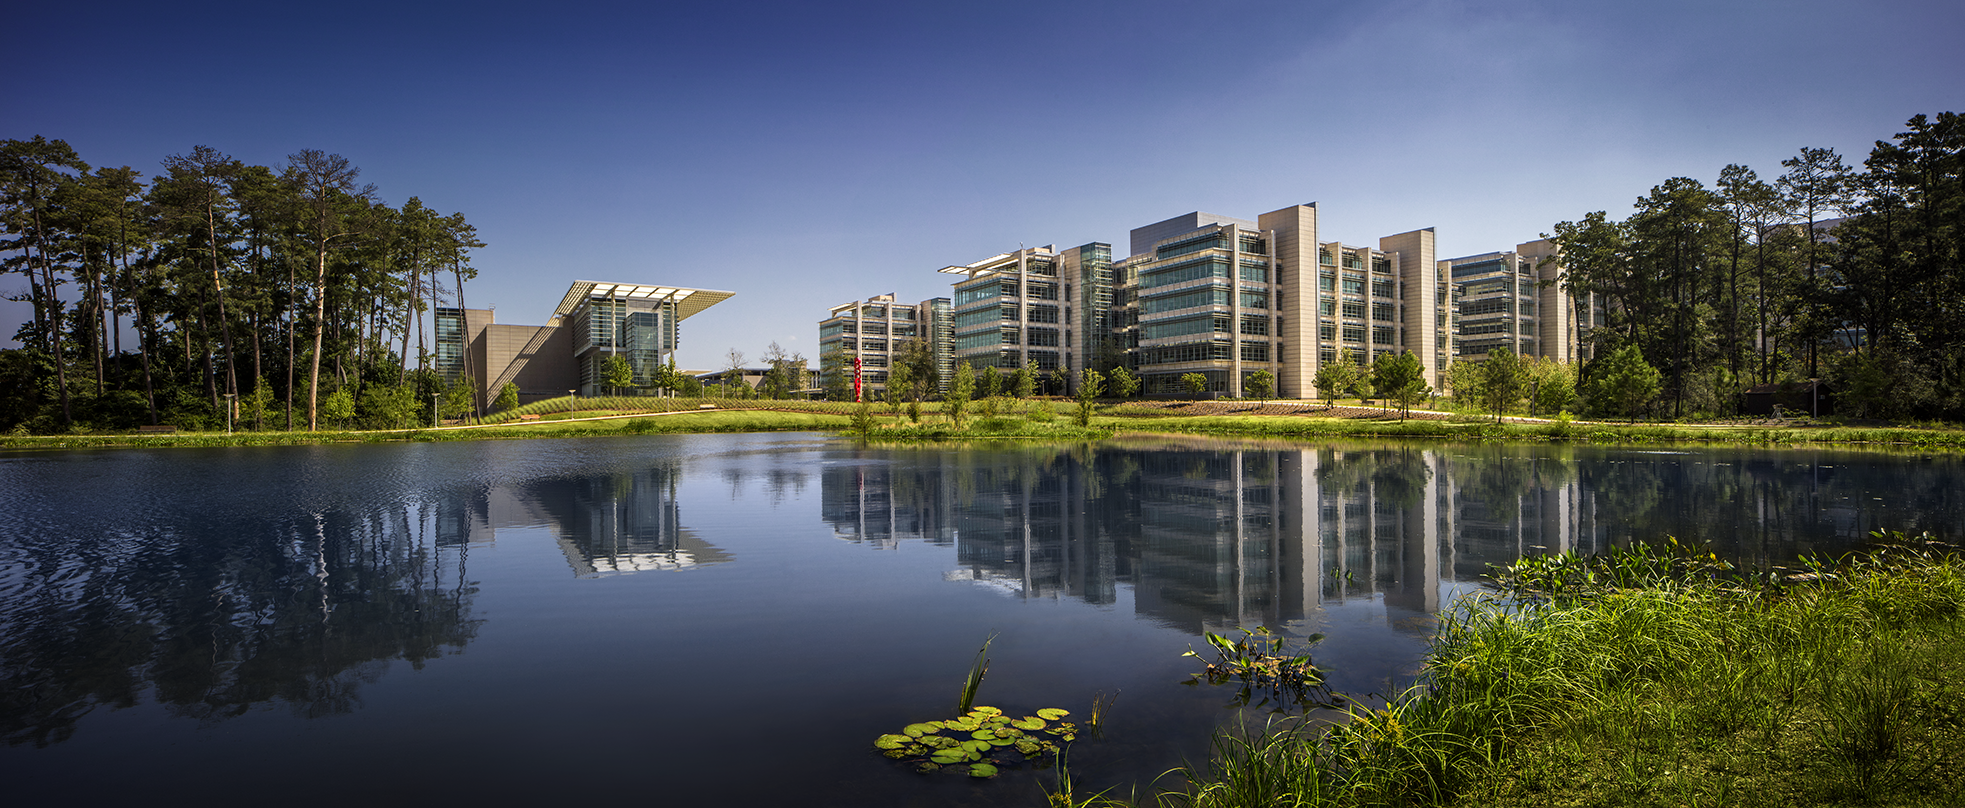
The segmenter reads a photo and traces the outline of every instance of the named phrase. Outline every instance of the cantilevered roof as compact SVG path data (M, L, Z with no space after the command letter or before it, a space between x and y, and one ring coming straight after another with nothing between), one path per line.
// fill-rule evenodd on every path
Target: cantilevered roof
M733 292L613 282L577 280L571 286L554 313L554 318L565 317L582 301L591 297L599 297L632 300L655 300L672 299L676 305L678 319L685 319L733 296Z

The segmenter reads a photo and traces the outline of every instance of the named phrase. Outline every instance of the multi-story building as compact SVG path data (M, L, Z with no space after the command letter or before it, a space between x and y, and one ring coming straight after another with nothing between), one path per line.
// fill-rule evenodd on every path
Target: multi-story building
M1005 373L1031 363L1044 375L1061 369L1072 380L1084 369L1119 362L1119 351L1110 341L1109 312L1114 302L1111 245L1096 242L1059 252L1054 245L1020 249L964 265L944 267L940 272L960 276L954 283L952 331L954 361Z
M953 362L950 357L950 298L935 298L915 304L899 304L891 293L833 307L820 325L820 370L827 388L851 389L854 357L859 359L863 398L874 399L885 395L895 359L909 341L925 341L937 368L937 393L944 392Z
M621 355L634 370L634 386L643 388L655 381L657 368L672 361L679 339L679 322L734 295L730 292L610 282L574 281L545 326L497 324L491 310L437 308L435 321L437 367L449 381L466 375L477 383L477 407L487 409L507 382L517 386L521 403L566 395L576 390L585 396L603 392L603 368L609 356Z
M1563 288L1559 250L1553 242L1543 239L1518 245L1514 251L1493 252L1442 261L1456 291L1455 360L1482 361L1491 350L1505 348L1518 355L1546 357L1566 362L1587 360L1589 348L1583 339L1589 329L1604 322L1601 304L1588 295L1579 298Z
M1131 254L1116 270L1115 334L1127 349L1148 394L1185 394L1184 375L1197 372L1207 379L1208 391L1241 397L1250 374L1265 370L1273 374L1278 397L1310 398L1317 367L1335 360L1346 347L1358 363L1407 349L1419 358L1430 383L1437 386L1448 359L1447 326L1451 290L1434 256L1434 230L1427 228L1381 238L1377 248L1319 241L1315 203L1264 213L1255 221L1195 212L1132 230Z

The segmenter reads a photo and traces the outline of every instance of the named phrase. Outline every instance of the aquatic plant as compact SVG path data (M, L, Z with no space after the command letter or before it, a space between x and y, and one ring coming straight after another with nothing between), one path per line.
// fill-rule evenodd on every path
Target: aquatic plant
M966 678L961 692L957 713L965 713L971 710L976 693L987 672L988 664L987 651L998 633L992 632L984 641Z
M1049 707L1017 719L994 707L978 706L952 719L912 723L897 733L883 734L874 740L874 747L887 757L912 764L918 773L933 773L946 767L963 766L970 777L995 777L1003 766L1011 766L1061 752L1061 745L1076 739L1077 725L1062 720L1070 711Z
M1239 705L1276 703L1277 708L1331 706L1335 704L1324 684L1325 676L1313 663L1307 648L1325 638L1320 633L1302 639L1302 653L1293 653L1288 649L1289 639L1262 626L1242 630L1244 635L1240 640L1205 631L1203 636L1218 654L1218 661L1206 664L1205 669L1186 683L1197 684L1203 680L1216 685L1237 681L1241 686L1234 700ZM1199 658L1199 654L1190 647L1182 656Z

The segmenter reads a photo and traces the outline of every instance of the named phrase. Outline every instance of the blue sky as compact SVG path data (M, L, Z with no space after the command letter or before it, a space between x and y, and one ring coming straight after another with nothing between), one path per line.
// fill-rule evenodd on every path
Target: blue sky
M575 278L727 289L737 296L684 323L681 365L714 369L732 347L756 358L772 340L816 360L817 322L831 305L890 291L909 301L949 294L940 268L1026 245L1109 242L1123 255L1129 229L1197 209L1247 218L1295 203L1319 202L1322 238L1369 244L1388 234L1435 226L1441 258L1510 248L1594 209L1625 215L1632 200L1673 175L1710 182L1727 163L1745 163L1770 181L1802 146L1837 148L1853 166L1912 115L1960 109L1965 6L1954 2L1747 2L1118 0L1084 2L420 3L94 3L83 1L10 10L0 138L65 138L91 165L129 165L154 176L163 157L203 145L274 168L303 147L346 155L393 205L415 195L440 212L464 212L485 241L466 303L496 307L498 322L541 324ZM24 304L0 303L0 332L31 316ZM0 292L25 286L21 276L3 276Z

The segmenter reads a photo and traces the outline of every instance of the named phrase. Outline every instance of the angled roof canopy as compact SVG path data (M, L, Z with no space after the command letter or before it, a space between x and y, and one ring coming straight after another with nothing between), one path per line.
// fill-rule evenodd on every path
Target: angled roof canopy
M673 300L676 305L678 319L685 319L733 296L733 292L613 282L577 280L571 286L554 313L554 318L565 317L582 301L591 297L603 297L628 300Z

